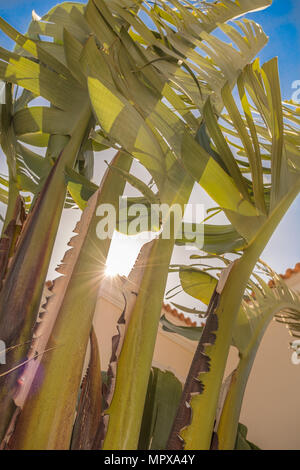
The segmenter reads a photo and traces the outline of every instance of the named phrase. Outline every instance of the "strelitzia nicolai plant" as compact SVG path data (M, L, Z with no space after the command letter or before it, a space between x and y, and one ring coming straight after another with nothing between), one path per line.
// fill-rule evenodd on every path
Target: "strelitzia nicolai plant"
M170 38L174 41L174 34L168 31L168 43L162 35L157 39L156 34L148 34L141 22L132 11L113 9L114 16L99 2L89 2L84 15L92 25L95 36L87 41L82 52L78 43L70 41L77 54L72 66L77 64L77 74L83 70L87 79L89 94L101 132L93 136L102 142L110 141L122 147L123 155L137 158L143 163L155 180L160 200L169 203L178 202L182 205L187 202L195 177L208 190L215 200L231 214L231 219L250 215L252 223L257 214L246 183L234 161L227 152L226 163L221 155L216 163L217 152L206 151L195 140L196 131L201 127L190 111L189 106L200 96L203 79L199 65L194 72L188 64L176 64L184 55L182 50L178 53ZM166 276L175 238L171 241L159 240L153 249L143 282L141 292L133 311L118 365L118 376L112 405L108 411L110 418L105 445L109 448L135 448L139 437L139 431ZM53 397L59 392L61 383L67 383L63 374L54 391L45 385L36 398L35 409L46 410L49 419L44 421L44 433L39 432L39 447L66 448L69 434L59 437L57 423L53 427ZM234 84L234 75L226 76L226 63L222 64L220 53L216 55L216 69L210 71L219 77L217 82L208 92L204 82L203 91L205 99L210 92L216 95L211 99L218 110L220 106L220 90L227 79L229 90ZM182 31L184 50L190 54L199 43L193 36L199 34L198 30L187 36L188 23L187 18L192 19L189 10L176 3L178 11L172 21L182 21ZM28 405L23 414L23 424L32 425L32 434L24 436L25 425L15 442L21 447L29 448L36 439L34 425L35 419ZM216 4L207 13L198 14L198 29L212 29L216 19L222 18L222 5ZM224 19L229 19L228 14L238 15L250 8L266 6L269 2L242 2L238 3L229 1ZM116 17L132 25L148 45L146 52L133 41L134 33L117 28ZM265 42L265 38L260 30L253 30L245 28L248 41L254 39L251 55L255 55ZM91 316L87 316L86 328L82 330L84 338L76 343L83 357L88 338ZM62 354L55 350L50 352L45 360L54 371ZM132 396L132 383L125 375L125 365L130 357L133 366L130 375L132 381L136 380L136 400ZM53 23L34 25L48 33L59 30L52 16ZM71 403L69 408L61 407L61 422L65 423L63 415L67 410L68 418L68 429L71 430L71 409L75 407ZM162 97L166 98L183 117L178 119L161 101ZM236 74L250 59L241 54L237 63ZM157 295L152 304L147 303L150 286L157 289ZM60 319L50 342L56 337L59 327L61 339L65 337L61 327L63 323ZM245 231L235 222L238 228L237 232L230 230L238 239L245 236ZM169 62L171 69L164 78L158 71L164 63L167 72ZM175 83L175 88L184 91L180 100L168 82ZM71 386L75 396L80 378L80 372ZM135 325L142 311L145 318L137 331ZM205 35L217 52L221 44ZM212 180L218 176L225 188L217 188ZM64 305L72 305L74 298L68 286L69 299ZM117 400L125 386L128 399ZM71 318L60 313L59 318L65 318L64 329L70 322ZM136 351L141 345L146 353L136 357ZM91 270L91 265L82 257L82 265ZM118 66L122 74L122 79L114 72ZM185 129L182 118L189 123L189 129ZM157 261L165 266L160 271L157 267ZM195 30L196 24L192 20L190 29ZM78 56L83 66L78 69ZM209 66L198 58L200 65ZM222 73L218 75L217 66L221 68ZM73 292L77 284L72 272L74 280ZM88 311L92 313L93 301ZM158 57L152 54L158 49ZM112 125L116 121L120 128ZM82 368L79 360L78 371ZM197 82L197 73L201 82ZM202 103L197 109L202 110ZM139 364L132 361L139 359ZM55 44L49 48L55 49Z

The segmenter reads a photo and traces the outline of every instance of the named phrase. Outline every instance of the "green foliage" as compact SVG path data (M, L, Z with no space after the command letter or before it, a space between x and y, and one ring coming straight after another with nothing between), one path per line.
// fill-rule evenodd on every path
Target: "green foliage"
M152 368L150 374L140 434L138 448L142 450L164 450L166 446L167 440L170 433L173 420L178 406L182 391L182 385L172 372L166 371L162 371L157 368Z
M239 422L238 428L235 446L235 450L261 450L261 449L251 442L246 439L248 431L247 427Z
M164 316L162 316L160 320L163 330L166 331L170 333L175 333L193 341L199 341L200 338L203 330L203 327L190 327L192 326L187 327L179 326L175 325L171 322Z
M237 434L238 416L230 424L226 420L235 398L241 399L246 375L263 331L278 305L284 309L283 318L294 331L298 299L277 282L277 290L271 292L261 278L249 278L262 250L299 190L299 140L295 131L299 125L299 110L281 102L277 62L274 58L261 67L258 60L251 62L268 40L257 23L237 17L269 5L271 0L226 0L195 5L177 0L155 3L120 1L90 0L85 4L69 2L55 6L39 21L35 15L24 36L0 18L0 29L17 43L14 52L0 48L0 77L5 83L6 102L1 107L1 146L5 154L9 172L8 180L1 176L0 200L8 205L0 247L6 246L1 267L3 283L0 293L0 336L8 345L8 362L0 371L0 438L3 447L19 449L63 449L74 448L99 448L100 441L104 449L165 449L170 431L177 446L179 433L185 448L198 449L209 447L216 415L219 392L229 347L232 341L241 354L240 388L229 390L218 430L221 446L233 446ZM117 204L127 182L141 193L141 197L128 199L129 206L137 202L178 204L182 207L188 202L195 183L200 184L230 220L228 225L204 225L204 252L226 263L219 279L196 267L178 267L183 291L210 307L205 328L176 326L161 315L161 307L174 245L197 245L197 238L163 240L159 235L149 249L141 274L139 294L129 309L130 321L119 321L118 328L122 342L117 354L113 354L108 375L109 399L100 418L101 392L100 361L95 338L92 333L90 365L85 380L81 381L97 297L111 241L96 238L97 206L101 203ZM196 379L199 358L206 358L211 367L202 369L200 392L184 395L189 388L189 378L184 389L173 373L152 369L152 359L160 319L164 330L199 342L199 353L192 365ZM75 205L83 211L81 223L59 270L63 277L56 281L50 293L43 288L63 208ZM119 150L98 187L92 182L95 152L107 148ZM135 157L152 176L151 187L131 173L131 163ZM16 214L23 192L30 193L26 200L27 219L23 229ZM10 442L7 432L19 398L22 407ZM246 440L246 429L240 425L236 444L238 448L255 447ZM30 360L22 370L26 387L18 393L17 384L24 358ZM251 309L243 298L247 286L256 293ZM180 415L188 401L191 405L190 421ZM44 157L29 149L28 144L45 148ZM219 39L213 32L217 27L231 42ZM239 254L233 264L222 255L227 253ZM162 220L153 230L164 230L166 221ZM228 429L228 445L222 437ZM197 227L189 223L191 235ZM32 101L43 98L37 107Z

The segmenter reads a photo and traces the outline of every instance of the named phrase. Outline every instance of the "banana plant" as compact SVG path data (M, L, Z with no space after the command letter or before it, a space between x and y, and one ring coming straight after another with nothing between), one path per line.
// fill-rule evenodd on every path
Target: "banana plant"
M132 157L138 158L151 174L158 188L158 196L162 202L184 204L189 198L195 177L223 208L235 214L256 216L257 211L252 202L244 180L230 159L220 165L215 159L216 152L206 151L195 138L200 125L190 109L193 105L192 84L200 95L204 69L209 67L209 60L201 62L199 53L199 65L194 72L181 53L163 36L155 40L156 34L147 34L148 48L144 49L145 24L142 30L140 44L131 28L127 34L124 24L138 31L142 24L135 11L112 4L112 14L106 4L95 0L86 5L70 4L54 9L39 22L32 23L35 33L53 37L55 42L37 45L6 27L26 50L37 57L39 63L26 57L17 58L9 53L3 52L10 73L14 72L13 80L25 87L24 80L17 78L19 61L34 78L25 85L30 91L51 101L52 125L57 121L57 107L69 118L85 117L85 127L77 120L70 139L54 165L34 205L35 213L28 221L28 236L23 235L24 243L18 249L20 260L28 247L41 246L38 226L42 209L53 195L54 181L61 187L61 194L55 193L56 214L51 238L53 242L65 191L65 173L74 165L76 156L85 143L95 118L91 116L91 101L97 122L102 129L92 136L102 145L121 147L125 167ZM157 295L153 303L148 302L148 294L140 295L132 312L131 328L127 332L118 366L116 386L112 404L106 414L110 415L109 425L104 447L129 448L137 446L142 413L169 261L176 236L169 240L159 238L152 250L141 291L147 293L153 286L157 286ZM227 2L226 12L222 11L222 3L213 5L208 13L199 15L197 21L202 29L211 31L221 19L226 20L255 8L267 6L270 2L257 0L256 2ZM56 437L52 411L55 401L38 399L49 396L54 392L44 386L36 400L36 411L43 406L48 419L39 441L41 446L67 446L68 435ZM243 53L236 55L236 74L265 43L266 39L261 29L244 28L245 38L235 34L238 46L250 45L247 57L243 58ZM67 278L66 300L62 299L59 314L49 344L58 337L63 338L70 318L64 312L76 289L76 269L70 268L72 275ZM215 63L214 72L219 80L210 91L217 96L226 80L233 86L233 73L221 60L220 43L205 35L204 41L209 41ZM35 419L30 416L29 406L23 412L23 422L32 425L31 443L19 424L19 445L29 448L35 440ZM136 358L136 350L141 347L146 352L138 357L139 363L130 371L132 379L136 381L136 399L132 397L124 366L129 358ZM199 33L189 30L189 20L195 29L194 13L176 3L178 21L192 37ZM49 70L41 65L50 59L50 73L61 67L60 75L65 75L64 87L52 91L50 81L44 79ZM74 343L74 348L83 356L88 338L91 318L88 314L81 341ZM44 275L41 275L34 304L26 303L30 310L31 326L34 321L40 298ZM63 355L54 350L44 359L49 369L55 371ZM157 66L167 59L177 63L176 69L164 76ZM37 127L36 118L33 133L37 132L43 137L52 134L53 130L43 126L48 120L42 118L42 125ZM182 40L188 53L199 45L196 38L187 40L182 33ZM69 407L61 406L61 423L65 422L63 415L65 409L70 430L71 412L73 400ZM186 89L172 79L173 73L181 75L182 69L187 70L180 81L187 81ZM66 88L66 84L71 82L67 74L76 82L76 100ZM78 360L77 376L71 391L78 389L82 361ZM42 272L45 274L52 246L49 242ZM75 266L87 266L83 256L75 255ZM20 340L31 338L29 320ZM180 118L163 103L164 98L179 112ZM224 186L222 192L212 181L217 176ZM7 374L11 386L15 383L14 374ZM51 156L51 144L55 145L56 139L50 138L48 152ZM223 46L234 60L234 49ZM118 397L126 389L126 395L119 404ZM138 322L142 310L143 323ZM14 261L17 270L18 252ZM165 269L158 270L158 261ZM218 108L220 100L213 98ZM178 88L183 92L182 96L178 96ZM153 50L159 53L153 59ZM91 298L89 311L94 305ZM66 383L62 373L60 381ZM26 127L23 135L30 133ZM59 390L59 380L54 395ZM96 220L92 217L91 228ZM140 329L134 328L136 321ZM113 414L113 406L118 406Z
M103 43L103 18L99 13L99 9L96 8L96 4L100 5L100 2L89 2L89 3L85 12L85 16L91 25L92 30L95 35L95 39L91 38L87 41L84 50L85 53L81 55L81 62L82 66L80 73L84 72L89 75L89 88L92 102L94 107L96 107L96 115L101 125L102 122L98 115L97 111L103 113L104 107L105 109L104 114L106 119L107 110L112 106L112 102L109 103L109 106L105 107L105 100L98 105L100 93L99 93L93 98L91 90L92 84L95 84L100 75L101 79L105 73L104 80L108 80L111 87L115 87L115 83L118 78L115 72L115 64L113 68L109 62L105 67L105 64L108 56L115 54L116 45L112 44L111 49L111 54L108 54L110 51L103 52L97 48L97 42ZM111 41L121 38L126 47L131 50L135 47L129 35L128 36L124 30L117 34L118 30L115 19L104 7L101 11L112 26L109 31L107 40ZM156 309L158 313L160 310L160 306L167 274L168 261L171 255L173 245L173 241L169 242L163 241L160 245L162 250L166 256L165 269L161 276L162 281L160 284L161 292L158 298ZM152 158L151 160L144 155L142 161L140 154L139 155L141 160L149 170L157 182L159 188L160 185L159 177L161 179L162 170L159 166L152 168L155 163L155 159L153 157L155 154L151 147L145 154L152 154ZM150 77L156 80L155 85L158 90L165 86L168 99L175 104L177 103L177 107L180 109L179 105L182 105L181 101L179 103L176 95L172 89L165 84L165 81L159 80L156 73L156 76ZM262 32L257 32L257 39L252 47L252 54L255 55L260 47L261 47L265 44L266 38ZM147 384L151 361L150 355L148 355L149 366L146 370L145 379L143 385L144 388L139 401L140 411L142 410L144 395ZM41 33L53 34L53 26L42 23L34 24L34 27L43 28L37 32ZM134 85L138 85L134 75L129 73L128 67L126 71L126 64L122 63L123 69L121 70L123 74L126 74L126 78L131 80ZM58 23L64 21L63 19L66 15L60 11L59 12L55 10L53 13L52 20L57 20ZM125 143L121 140L122 147L129 153L135 155L130 146L130 142ZM128 96L128 86L125 87L119 79L118 81L118 85L125 95L126 99ZM141 57L138 64L142 66L147 64L147 69L149 60L146 58ZM188 175L187 179L190 183L190 187L186 192L185 200L187 200L191 190L192 180ZM171 197L170 196L172 193L168 187L166 191L165 201L170 202ZM176 187L176 197L178 197L178 183L176 179L172 184L174 193ZM160 253L158 255L154 255L154 260L153 264L156 265L156 256L162 261ZM71 42L70 35L65 34L65 40ZM172 170L175 175L176 172L176 167L177 163L175 162ZM240 55L238 63L239 68L241 65L242 57ZM159 150L159 145L156 144L156 152L163 153ZM154 101L152 98L153 106L158 101L156 96ZM124 45L122 49L122 57L125 57ZM137 60L137 51L133 57L136 62ZM78 50L80 47L77 43L77 54L79 54ZM138 312L140 307L138 305L135 310ZM116 136L112 135L111 134L110 141ZM44 400L44 403L49 403L49 400ZM183 194L179 193L179 197L182 198ZM123 139L127 137L125 131ZM74 391L76 388L76 384L74 381ZM73 63L77 64L78 69L78 63L74 60ZM104 125L102 125L102 129L106 130ZM50 17L44 17L45 21ZM253 34L252 29L249 37ZM158 284L158 279L156 275L155 276ZM79 71L77 69L77 75L79 75ZM190 117L192 121L191 113L189 113ZM104 142L100 138L100 143ZM50 415L51 411L46 411ZM34 439L34 435L32 433L32 439ZM149 75L149 71L147 70L147 75ZM140 55L142 56L141 51L140 47ZM75 47L73 43L73 51ZM169 157L172 163L172 158ZM51 356L48 353L48 358ZM25 416L25 411L22 415ZM51 426L50 421L48 426ZM40 432L41 439L43 438ZM57 390L59 388L57 383ZM67 410L67 409L68 408L61 408ZM218 61L216 65L219 65Z

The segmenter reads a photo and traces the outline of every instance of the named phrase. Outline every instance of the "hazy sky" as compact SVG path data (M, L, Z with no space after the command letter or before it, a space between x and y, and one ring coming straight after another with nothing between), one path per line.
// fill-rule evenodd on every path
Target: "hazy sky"
M300 0L274 0L272 6L266 10L246 16L261 24L264 30L269 37L269 43L259 55L262 62L278 55L283 98L291 100L292 92L292 83L296 80L300 80L300 62L299 58L300 46ZM272 238L263 255L263 259L279 272L283 272L286 268L294 266L295 263L300 261L300 245L299 241L300 227L300 196L288 212ZM22 32L26 31L33 8L41 16L57 3L53 0L29 0L0 0L0 15ZM67 213L64 217L60 232L62 239L66 239L70 233L76 217L74 213ZM56 245L55 258L51 266L50 277L54 275L53 269L56 261L60 258L64 250L64 244L61 242ZM0 32L0 44L4 47L11 47L11 41ZM99 183L103 164L98 163L95 179ZM200 189L195 189L193 200L198 200L204 195ZM177 260L183 256L177 253L173 259ZM209 204L207 196L204 200Z

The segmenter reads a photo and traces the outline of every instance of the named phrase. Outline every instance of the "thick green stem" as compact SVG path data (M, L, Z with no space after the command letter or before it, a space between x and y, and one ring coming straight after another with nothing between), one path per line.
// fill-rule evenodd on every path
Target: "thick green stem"
M140 427L155 343L167 277L170 259L173 251L174 239L169 240L157 239L152 248L135 306L133 310L118 364L116 388L111 405L107 413L109 417L109 423L103 449L117 450L136 449L138 443ZM140 332L147 332L147 337Z
M217 432L218 450L230 450L234 449L242 404L245 391L249 376L260 344L266 330L270 322L276 313L286 309L293 308L293 306L283 302L279 302L275 308L270 308L265 313L253 333L252 339L246 350L240 355L240 360L237 369L233 372L224 404L222 410Z
M106 413L109 417L108 428L104 443L103 449L118 450L132 450L137 448L142 417L155 344L171 256L174 248L174 232L170 239L165 239L161 237L155 241L148 259L135 305L131 313L128 327L117 366L116 383L112 402ZM161 201L170 204L180 204L182 208L188 201L193 184L190 177L182 177L176 188L172 186L164 189L166 197L161 196Z
M211 311L202 336L193 360L183 393L180 405L168 443L168 449L181 449L183 444L178 435L185 441L184 449L195 450L206 450L210 448L220 388L221 386L228 353L232 337L232 332L236 316L247 281L256 262L245 254L242 258L237 261L232 267L216 308L211 303ZM186 403L191 403L192 414L186 406ZM217 299L219 294L215 293Z
M8 370L25 360L27 351L29 346L28 342L32 334L32 328L36 318L54 244L65 200L66 189L65 176L65 166L73 166L91 116L90 108L88 102L80 114L76 128L52 169L39 195L29 216L24 230L21 236L17 251L13 259L0 295L0 337L8 347L18 344L24 345L13 350L7 355L7 364L1 367L1 372ZM0 408L1 412L0 431L0 442L4 434L12 413L12 395L15 389L18 370L0 379Z
M237 369L232 373L230 384L223 407L221 416L217 432L217 445L219 450L230 450L234 449L242 403L247 383L255 357L255 352L253 355L244 357L240 359Z

